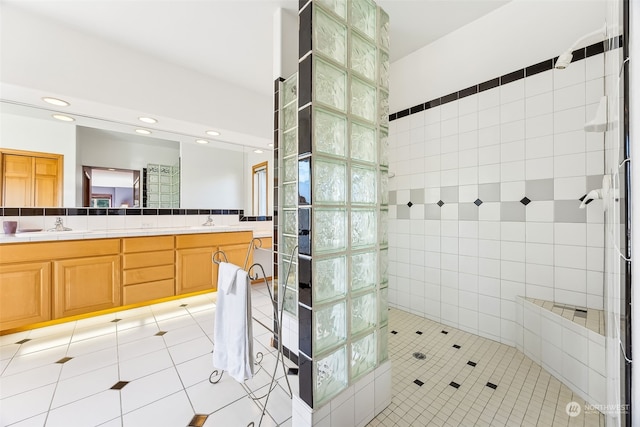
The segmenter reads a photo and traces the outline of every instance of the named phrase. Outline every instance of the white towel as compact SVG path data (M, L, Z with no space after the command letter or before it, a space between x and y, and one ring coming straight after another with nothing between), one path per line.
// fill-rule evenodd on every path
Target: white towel
M233 378L240 382L253 377L253 347L250 284L247 272L232 264L226 263L220 263L219 270L217 299L214 332L214 344L213 363L216 368L227 371Z

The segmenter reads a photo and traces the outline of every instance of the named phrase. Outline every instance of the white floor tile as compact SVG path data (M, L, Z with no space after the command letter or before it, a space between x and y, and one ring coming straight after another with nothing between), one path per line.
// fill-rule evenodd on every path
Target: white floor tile
M57 385L51 408L56 408L70 403L91 395L99 393L109 389L119 381L118 374L118 364L108 366L85 373L65 380L61 380Z
M167 349L162 349L151 353L149 353L136 358L130 359L120 362L120 379L128 381L132 381L152 374L173 367L173 362Z
M50 406L56 384L51 384L0 400L0 424L7 426L13 423L47 412Z
M225 407L220 410L209 415L204 425L206 427L231 426L247 426L252 420L257 427L261 417L261 411L255 403L248 397L244 397L230 405ZM277 425L268 414L265 414L261 425L265 427L273 427Z
M178 364L201 356L213 352L213 344L208 337L202 337L183 343L168 348L170 352L175 364Z
M0 392L0 399L2 399L40 387L44 385L52 384L57 382L61 371L62 365L58 364L49 364L43 366L18 373L8 376L3 376L1 381Z
M195 414L187 397L184 391L180 391L136 410L123 415L123 427L140 427L144 426L165 427L187 426Z
M218 410L248 395L241 385L226 374L218 384L212 384L207 380L196 384L186 389L189 399L197 413L208 414Z
M141 407L161 399L166 396L174 393L183 389L182 385L175 369L172 367L132 381L120 391L122 399L122 412L126 414ZM122 380L126 381L128 380L122 377Z
M46 427L77 427L96 426L113 419L121 414L119 391L107 390L102 392L57 408L50 411L47 420Z

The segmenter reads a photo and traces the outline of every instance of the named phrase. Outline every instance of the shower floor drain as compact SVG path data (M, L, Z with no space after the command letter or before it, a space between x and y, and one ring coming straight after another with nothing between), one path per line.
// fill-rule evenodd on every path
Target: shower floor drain
M423 353L419 352L415 352L414 354L413 352L413 357L419 360L424 360L426 357L427 356Z

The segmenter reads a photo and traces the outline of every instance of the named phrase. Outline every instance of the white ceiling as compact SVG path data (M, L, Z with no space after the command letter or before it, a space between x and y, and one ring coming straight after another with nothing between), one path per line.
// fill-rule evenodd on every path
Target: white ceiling
M294 13L298 10L298 0L57 0L2 0L2 2L57 21L81 31L121 44L133 49L269 96L273 93L273 15L279 7ZM378 0L378 4L390 15L391 61L395 61L470 22L506 3L509 0Z

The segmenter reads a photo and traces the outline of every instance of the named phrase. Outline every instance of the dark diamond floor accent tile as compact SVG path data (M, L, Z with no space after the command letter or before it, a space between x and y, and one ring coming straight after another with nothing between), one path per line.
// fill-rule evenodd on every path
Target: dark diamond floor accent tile
M196 414L191 420L189 424L188 423L188 427L203 427L207 419L208 415L200 414Z
M414 380L413 382L416 384L421 387L423 384L424 386L424 383L418 379Z
M455 344L451 347L458 349L462 348L461 347L460 345Z
M408 207L412 207L413 205L413 204L410 200L407 204Z
M441 200L440 199L437 203L438 206L442 207L444 204L445 203Z
M457 389L460 387L460 384L457 383L452 381L449 385Z
M55 363L62 364L63 364L73 359L72 357L65 357L61 359L55 362Z
M111 321L112 323L116 323L122 320L122 319L117 318Z
M24 339L22 340L21 340L15 343L15 344L19 344L20 345L25 343L31 341L31 339Z
M168 332L166 331L160 331L156 333L155 336L162 336L166 334Z
M110 388L113 390L120 390L126 386L129 382L127 381L119 381Z
M422 335L424 333L421 331L416 331L415 333L419 335Z
M474 203L476 206L480 206L483 202L480 199L476 199L474 202Z
M396 335L397 333L398 335L398 332L394 330L392 330L391 333L392 334Z
M182 304L178 307L186 307L189 305L187 304Z
M491 388L495 390L497 387L498 386L490 382L487 382L486 386Z
M446 335L447 333L448 335L448 331L442 330L441 333Z
M478 364L475 362L469 361L468 360L467 365L474 367Z
M525 197L519 201L521 202L521 203L526 206L527 205L532 201L526 197Z
M288 368L287 373L287 375L298 375L299 371L299 369L297 368Z

